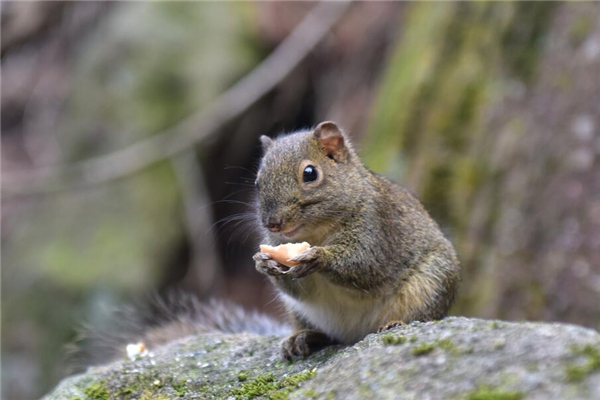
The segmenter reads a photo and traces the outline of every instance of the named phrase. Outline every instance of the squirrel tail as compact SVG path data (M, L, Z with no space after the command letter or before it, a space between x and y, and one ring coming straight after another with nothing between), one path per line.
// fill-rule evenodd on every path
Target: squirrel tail
M94 324L86 326L81 330L75 342L66 348L73 372L79 372L92 365L97 365L124 358L127 354L126 349L128 344L142 343L149 349L153 349L161 345L196 334L215 332L228 333L251 333L261 335L286 335L292 330L288 325L269 316L253 311L249 311L230 301L213 299L202 301L192 294L181 291L174 291L161 295L152 295L149 301L143 304L129 305L111 313L110 322L98 326Z

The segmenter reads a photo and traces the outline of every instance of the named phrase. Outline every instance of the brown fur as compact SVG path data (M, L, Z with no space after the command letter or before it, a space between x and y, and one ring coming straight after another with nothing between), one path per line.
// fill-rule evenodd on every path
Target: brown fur
M302 263L288 272L273 260L265 260L259 253L255 257L257 270L268 275L277 288L299 328L321 331L334 341L351 343L391 321L424 321L443 318L452 304L459 279L459 264L453 247L413 194L403 187L373 173L363 166L346 135L333 123L327 121L313 130L298 132L272 140L262 140L265 152L257 176L260 224L265 227L263 243L277 245L282 243L308 241L313 247L298 258ZM319 172L319 179L313 182L303 182L301 169L312 164ZM279 221L279 231L274 232L265 228L273 221ZM284 356L290 357L289 349L284 346ZM281 234L292 231L290 238Z

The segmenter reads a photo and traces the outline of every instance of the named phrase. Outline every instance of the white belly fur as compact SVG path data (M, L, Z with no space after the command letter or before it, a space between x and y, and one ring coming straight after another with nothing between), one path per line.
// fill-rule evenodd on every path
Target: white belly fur
M381 297L369 296L352 289L349 289L334 285L319 273L303 279L312 281L307 283L311 287L310 294L305 293L302 301L280 292L281 298L289 308L297 313L317 328L340 342L348 344L356 342L360 340L369 333L373 332L387 321L389 307L385 304L390 300ZM303 282L298 283L303 287Z

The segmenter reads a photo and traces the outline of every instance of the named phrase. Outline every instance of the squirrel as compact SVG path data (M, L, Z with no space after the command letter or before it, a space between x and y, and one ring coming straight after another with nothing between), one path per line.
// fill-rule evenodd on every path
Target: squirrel
M351 344L371 333L414 321L428 321L445 317L455 297L460 269L455 250L416 197L409 190L370 171L363 165L346 134L333 122L327 121L310 130L300 131L273 139L262 135L263 156L260 163L255 184L258 190L259 225L263 228L263 243L273 246L293 242L308 242L312 247L291 260L300 264L290 269L260 252L254 255L256 269L267 276L277 289L296 330L282 342L283 357L289 360L307 356L322 346L336 343Z
M88 329L82 339L87 345L78 347L79 366L102 363L124 356L125 344L141 341L150 348L190 335L211 332L288 335L281 345L282 357L288 360L305 357L326 345L355 343L370 333L417 321L426 321L444 318L455 298L460 269L455 250L415 196L407 189L371 172L363 165L346 134L334 122L323 122L313 129L296 132L273 139L261 136L263 152L255 184L257 190L256 223L263 234L263 244L273 245L306 241L312 247L292 260L300 264L290 269L260 252L253 256L256 269L267 276L277 289L288 312L294 332L284 323L255 312L248 312L233 304L215 300L201 302L194 296L180 292L171 292L166 296L155 298L144 307L122 308L105 329Z

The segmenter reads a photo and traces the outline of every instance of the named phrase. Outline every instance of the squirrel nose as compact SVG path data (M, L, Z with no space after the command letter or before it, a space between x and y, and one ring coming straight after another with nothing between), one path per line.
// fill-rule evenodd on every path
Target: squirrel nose
M282 224L282 220L279 218L274 217L270 217L266 225L267 229L268 229L272 232L279 232L281 229Z

